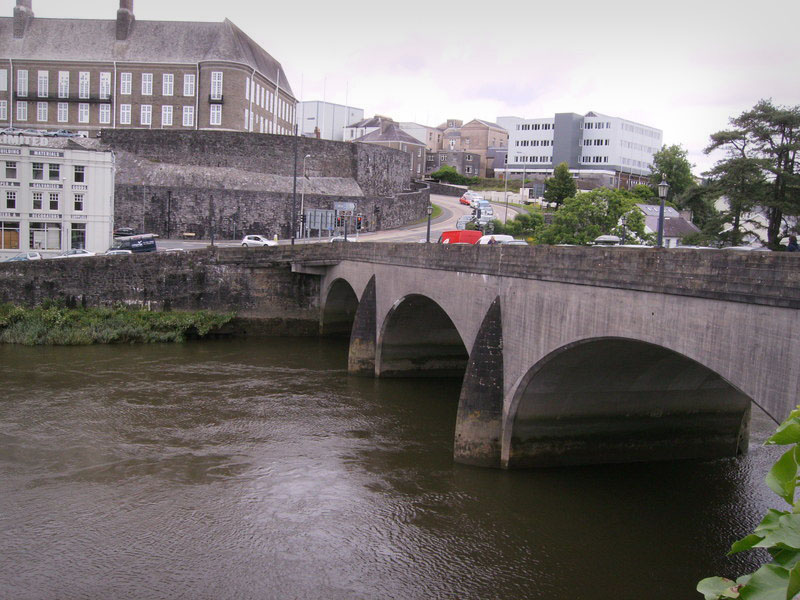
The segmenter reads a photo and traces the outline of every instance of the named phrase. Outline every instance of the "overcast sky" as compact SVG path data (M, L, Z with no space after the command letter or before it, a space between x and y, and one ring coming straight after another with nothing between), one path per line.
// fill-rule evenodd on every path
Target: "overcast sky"
M392 3L370 0L283 2L180 0L134 0L134 15L140 20L232 21L282 63L296 96L304 100L325 100L363 108L366 116L378 114L435 126L449 118L495 120L498 116L545 117L558 112L585 113L592 110L663 129L665 144L679 144L686 148L698 174L712 165L715 158L702 154L710 134L726 127L729 118L753 106L760 98L772 98L777 104L800 105L800 0L767 0L745 2L706 0L655 2L626 0L553 2L549 1L449 3L414 0ZM35 16L114 19L120 3L115 0L32 0ZM11 17L16 0L2 0L2 14Z

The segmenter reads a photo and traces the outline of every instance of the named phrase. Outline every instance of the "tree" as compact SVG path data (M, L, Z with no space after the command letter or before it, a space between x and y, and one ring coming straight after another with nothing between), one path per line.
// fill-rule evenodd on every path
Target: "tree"
M800 499L795 500L800 462L800 405L788 417L764 445L791 445L790 449L779 458L766 477L767 486L788 504L791 510L783 511L770 509L751 535L733 543L729 555L755 548L766 548L773 559L751 574L744 575L735 581L721 577L710 577L698 582L697 589L707 600L746 599L753 600L794 599L800 591L800 509Z
M494 232L500 234L507 234L519 238L528 238L533 237L536 233L544 224L544 218L540 210L534 209L528 212L517 214L513 220L503 223L498 220L494 220Z
M680 197L683 193L695 184L691 171L692 166L687 159L687 151L677 144L670 146L665 146L659 151L654 154L651 169L652 173L650 179L651 186L655 191L662 178L670 185L667 200L674 202L677 206L682 207L675 199Z
M706 149L707 154L719 148L726 150L727 156L715 165L713 175L724 189L734 193L732 212L740 214L755 205L764 207L767 219L767 244L773 250L779 248L781 239L789 233L784 224L784 217L800 215L800 165L796 159L800 144L800 106L786 107L773 105L771 100L760 100L752 109L730 119L731 128L711 135L711 143Z
M587 245L592 243L598 236L607 234L616 235L630 243L649 241L652 237L645 233L645 222L643 214L636 205L641 199L626 190L614 190L606 188L598 188L566 199L562 207L555 215L551 225L543 228L535 237L537 243L550 244L576 244Z
M573 197L577 192L577 187L566 162L561 162L554 170L553 176L545 180L545 190L543 196L546 201L554 203L559 207L565 199Z
M448 165L443 165L436 171L431 174L431 178L444 182L459 185L471 185L477 182L477 178L472 178L461 175L458 173L455 167Z

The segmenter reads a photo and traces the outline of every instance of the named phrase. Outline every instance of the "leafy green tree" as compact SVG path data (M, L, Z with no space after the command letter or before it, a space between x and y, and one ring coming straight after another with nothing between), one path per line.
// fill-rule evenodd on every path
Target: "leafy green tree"
M498 220L494 220L494 233L503 234L511 235L517 238L528 238L533 237L536 233L544 224L544 217L539 209L518 214L510 221L505 224Z
M800 215L800 161L796 160L800 146L800 106L788 107L774 105L771 100L760 100L752 109L730 119L731 128L711 135L711 143L706 149L707 153L719 149L725 149L727 157L715 165L712 175L729 198L734 219L754 206L764 207L767 217L767 243L770 248L778 249L782 238L788 233L784 224L784 217Z
M458 185L472 185L478 182L478 178L467 177L459 174L454 166L447 165L443 165L436 171L431 174L431 178L447 183Z
M565 199L573 197L577 192L577 186L569 170L569 165L565 162L561 162L554 170L553 176L545 180L545 190L543 196L547 202L555 203L559 207Z
M543 228L535 237L536 243L549 244L575 244L588 245L601 235L616 235L630 243L650 241L651 236L645 233L645 222L643 213L635 206L641 199L626 190L614 190L606 188L598 188L566 199L560 210L555 213L552 224Z
M773 559L751 574L744 575L735 581L721 577L710 577L698 582L697 591L704 595L705 600L725 600L730 599L753 600L793 600L800 592L800 499L795 500L800 462L800 406L797 406L764 445L790 445L790 449L779 458L766 477L766 484L789 505L790 509L782 511L770 509L752 533L732 545L729 555L755 548L765 548Z
M657 201L657 196L655 191L650 186L642 184L638 184L631 189L630 192L639 199L640 203L651 204L655 204Z
M665 146L659 151L654 154L651 168L652 174L650 178L650 184L654 191L664 178L669 185L667 200L674 202L677 206L682 207L675 199L679 197L687 190L695 184L691 171L692 166L687 159L687 151L677 144L670 146Z

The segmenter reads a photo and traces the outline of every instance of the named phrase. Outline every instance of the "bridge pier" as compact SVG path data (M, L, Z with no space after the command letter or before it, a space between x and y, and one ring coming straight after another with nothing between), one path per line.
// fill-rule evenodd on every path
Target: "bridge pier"
M376 291L375 276L372 276L365 288L358 306L352 326L348 357L348 372L352 375L374 377L376 360L376 339L377 335L376 322Z
M501 438L504 388L503 383L503 343L500 299L498 296L490 307L482 323L471 352L463 382L458 407L454 447L454 458L456 462L487 467L501 467Z

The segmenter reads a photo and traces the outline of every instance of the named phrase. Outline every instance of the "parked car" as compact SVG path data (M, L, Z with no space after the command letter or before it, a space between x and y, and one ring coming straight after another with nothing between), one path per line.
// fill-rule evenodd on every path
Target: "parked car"
M73 258L91 256L95 256L95 253L84 249L70 249L62 252L54 257L52 258Z
M108 250L103 254L108 255L115 255L132 254L132 251L127 249L113 248Z
M113 237L118 237L131 236L135 235L135 229L128 227L120 227L115 229L113 233Z
M268 238L264 236L258 235L246 235L243 239L241 243L242 247L274 246L278 245L277 241Z
M474 216L470 215L463 215L458 218L456 225L456 229L461 230L466 229L466 225L474 220Z
M26 252L22 253L12 256L3 262L29 261L36 260L40 260L43 258L39 252L31 251Z
M358 241L353 237L349 237L345 238L344 236L332 236L329 241L333 243L334 242L353 242Z
M157 251L156 234L148 233L128 236L116 237L113 242L113 249L121 249L130 250L134 253L145 252L153 252Z
M483 196L476 194L475 194L471 197L470 202L470 206L473 208L477 208L480 202L486 202L486 201Z
M484 200L479 200L475 207L476 211L480 211L482 217L487 216L494 217L494 211L492 205L488 201Z
M460 198L459 203L466 205L471 206L473 199L481 196L475 192L467 190Z

